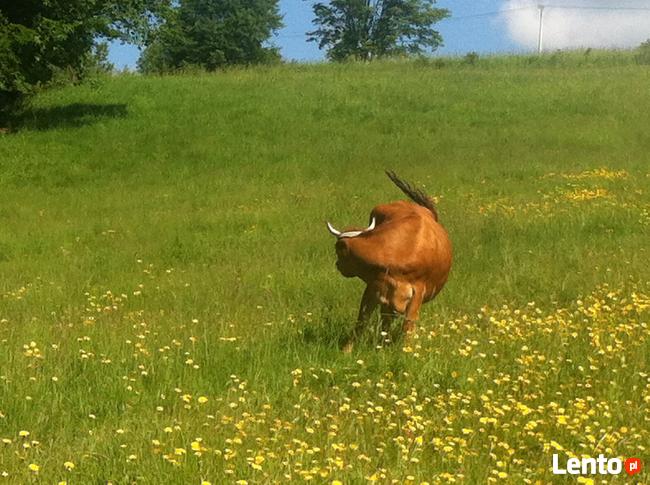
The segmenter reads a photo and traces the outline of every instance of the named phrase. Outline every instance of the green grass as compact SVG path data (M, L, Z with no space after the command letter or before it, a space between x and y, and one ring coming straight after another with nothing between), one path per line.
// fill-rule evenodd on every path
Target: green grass
M8 483L67 480L71 483L201 483L313 481L446 482L450 476L463 483L551 481L551 457L555 444L573 454L650 457L650 360L648 243L650 234L650 71L624 52L481 59L475 66L457 60L338 65L295 65L166 78L122 76L40 94L13 134L0 135L0 435L0 472ZM379 350L372 329L351 356L340 353L337 342L353 325L363 284L342 278L334 268L333 241L323 221L341 226L365 223L372 206L402 197L382 172L389 168L439 198L439 211L454 243L455 259L449 283L436 300L424 307L418 339Z

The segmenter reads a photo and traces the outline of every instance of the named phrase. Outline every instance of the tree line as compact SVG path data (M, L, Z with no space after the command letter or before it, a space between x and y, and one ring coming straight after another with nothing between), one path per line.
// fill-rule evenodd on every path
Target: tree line
M137 66L143 73L164 73L194 67L211 71L227 66L280 62L281 58L278 48L271 43L271 38L284 25L277 0L0 0L0 115L12 110L38 86L46 85L59 72L66 71L77 80L106 62L107 48L105 42L116 39L138 45L144 49ZM331 61L341 61L349 59L366 60L388 56L417 54L427 50L435 50L443 40L433 25L448 15L448 10L435 8L435 0L330 0L313 2L314 30L307 33L307 40L317 43Z

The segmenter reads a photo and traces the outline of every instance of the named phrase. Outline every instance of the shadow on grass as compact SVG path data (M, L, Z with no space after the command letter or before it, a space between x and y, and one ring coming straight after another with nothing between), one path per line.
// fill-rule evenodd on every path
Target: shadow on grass
M347 333L343 331L336 332L324 325L314 326L306 327L298 334L293 336L296 344L315 345L322 345L333 348L341 348L348 337Z
M27 108L19 114L15 115L10 121L11 131L30 130L44 130L69 127L80 127L97 122L103 119L122 118L128 114L127 106L123 104L74 103L68 105L43 108Z
M296 340L303 344L310 345L323 345L341 350L353 335L356 321L343 320L330 316L325 316L323 323L305 326L299 334L295 336ZM396 345L400 345L402 341L401 326L402 322L399 318L394 322L388 335L382 334L381 322L379 316L375 315L368 321L366 325L354 340L354 347L361 349L371 349L390 348Z

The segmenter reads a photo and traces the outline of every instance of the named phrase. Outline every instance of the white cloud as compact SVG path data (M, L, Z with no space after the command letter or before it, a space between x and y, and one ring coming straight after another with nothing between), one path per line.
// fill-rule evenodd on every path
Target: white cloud
M524 0L509 0L505 2L504 9L520 9L515 11L502 14L510 35L514 41L526 48L536 48L538 35L539 17L538 4L548 5L544 11L543 21L544 29L543 42L545 50L592 47L593 48L618 48L635 47L650 37L650 0L542 0L538 1ZM597 9L574 9L565 7L597 7ZM635 8L645 8L649 10L631 10ZM621 10L608 9L610 6Z

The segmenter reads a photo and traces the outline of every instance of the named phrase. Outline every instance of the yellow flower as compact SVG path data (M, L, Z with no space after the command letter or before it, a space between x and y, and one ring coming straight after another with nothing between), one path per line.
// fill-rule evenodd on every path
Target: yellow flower
M208 398L204 396L200 396L198 399L198 402L201 404L207 403L208 402Z
M590 478L580 477L577 478L577 483L579 483L587 485L594 485L594 480Z
M19 431L19 436L22 437L27 437L31 434L30 433L29 431L28 431L23 430Z
M201 485L212 485L211 482L204 480L202 480L201 483Z
M535 429L538 425L539 424L535 421L528 421L524 427L525 430L531 430Z
M32 463L28 465L29 470L36 473L40 470L40 466L36 464Z
M333 480L331 483L331 485L343 485L343 483L341 481L337 480Z
M66 470L70 471L74 469L75 468L75 464L74 463L70 461L65 461L63 465Z

